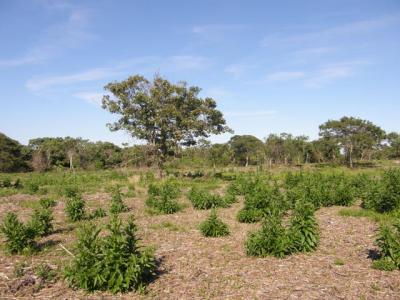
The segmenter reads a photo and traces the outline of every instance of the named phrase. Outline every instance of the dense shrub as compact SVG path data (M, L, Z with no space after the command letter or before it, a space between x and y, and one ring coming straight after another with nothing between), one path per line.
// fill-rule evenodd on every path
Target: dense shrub
M75 196L67 199L65 209L68 219L73 222L78 221L84 219L85 215L85 203L81 196Z
M380 227L378 235L376 240L376 244L380 249L381 259L374 263L374 267L380 269L387 270L400 269L400 222L395 223L397 224L391 225L385 224Z
M40 207L42 208L35 209L30 221L28 225L35 234L37 236L43 236L47 235L51 233L53 229L53 223L52 225L53 217L52 212L50 208L46 208Z
M199 227L202 234L207 237L216 237L229 235L229 228L227 224L226 224L220 219L218 217L215 209L213 209L210 215L205 221L201 223Z
M381 179L377 180L373 183L368 191L363 203L364 208L372 209L379 212L387 212L392 211L400 207L400 169L392 169L385 171Z
M156 266L155 259L152 252L148 249L142 250L140 249L136 235L137 230L132 217L124 226L116 214L114 215L107 227L109 234L104 237L99 237L100 230L93 224L87 224L78 231L78 238L75 251L75 255L72 261L65 269L65 277L71 286L91 291L100 290L107 290L114 293L124 292L135 289L143 289L146 282L154 273Z
M27 226L20 221L15 213L10 212L6 214L6 215L1 225L0 230L6 238L5 244L6 250L12 254L18 253L22 253L24 251L31 251L35 246L35 240L34 242L35 232L28 226Z
M181 210L181 206L176 199L180 194L180 189L178 184L174 181L169 180L162 183L156 184L150 184L148 190L148 197L146 201L146 205L151 208L155 209L159 213L171 214Z
M277 210L283 212L289 208L284 195L279 189L278 184L266 184L262 182L258 182L258 183L252 186L252 189L247 191L245 195L244 208L240 210L237 216L238 221L247 223L256 222L260 220L262 216L268 213L272 210Z
M124 203L122 199L122 195L119 189L120 188L115 188L113 193L112 196L110 206L110 213L113 214L117 214L119 213L128 211L129 209Z
M343 173L335 173L327 174L314 172L310 173L301 172L297 174L288 173L285 178L285 184L287 199L292 206L292 208L298 199L306 199L313 204L316 208L337 205L342 205L346 206L350 205L354 202L355 198L354 185L353 187L351 178Z
M194 208L199 209L209 209L215 207L228 207L237 200L233 194L226 194L225 196L221 196L217 194L213 194L203 189L194 187L188 192L188 197L192 204Z
M312 204L308 202L303 199L298 201L295 206L290 222L290 226L288 232L289 237L290 241L290 246L289 253L300 252L307 252L315 250L317 248L319 241L319 227L315 217L314 216L314 208Z
M283 257L287 254L288 248L290 244L289 238L285 228L282 224L282 217L277 213L271 214L263 220L262 228L258 231L250 233L246 241L245 246L247 255L253 256L264 257L268 256Z

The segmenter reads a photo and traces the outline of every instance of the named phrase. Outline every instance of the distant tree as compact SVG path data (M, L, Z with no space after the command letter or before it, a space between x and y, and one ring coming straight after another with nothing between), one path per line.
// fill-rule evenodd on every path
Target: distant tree
M390 155L389 153L390 158L400 158L400 134L395 132L390 132L392 133L387 134L387 140L390 147Z
M141 76L137 75L120 82L113 82L106 85L104 89L113 94L103 96L102 107L112 113L120 116L119 120L108 125L111 131L124 130L130 133L132 137L144 140L155 149L158 160L158 164L161 170L167 157L174 154L178 146L191 146L196 144L199 138L207 137L211 134L218 134L230 131L221 112L216 109L216 102L211 98L199 98L200 87L189 86L184 82L174 84L156 74L152 82Z
M243 165L247 166L251 163L257 163L264 158L264 146L263 142L254 136L250 135L234 135L228 143L233 151L236 162Z
M380 146L382 141L385 136L385 132L381 128L369 121L351 117L343 117L339 120L330 120L319 126L320 132L320 136L331 141L334 141L337 145L343 149L349 166L353 167L354 155L362 157L364 151L374 149Z
M213 166L214 170L217 165L221 165L225 166L229 164L231 162L233 155L233 153L230 147L226 144L214 144L209 148L208 153L208 157Z
M27 155L26 151L22 145L18 142L8 137L4 134L0 132L0 172L10 172L25 171L29 168L26 161Z

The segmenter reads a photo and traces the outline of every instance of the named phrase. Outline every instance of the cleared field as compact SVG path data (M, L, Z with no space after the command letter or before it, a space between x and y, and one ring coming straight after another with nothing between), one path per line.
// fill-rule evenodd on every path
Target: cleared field
M11 181L21 177L22 190L3 189L4 195L0 199L0 219L3 220L6 213L11 211L17 213L21 221L27 222L34 208L39 206L39 199L49 197L58 201L53 209L54 229L51 234L37 240L40 252L30 255L8 255L2 250L0 256L0 298L91 298L96 299L102 297L172 299L205 299L209 298L232 299L323 299L400 299L400 271L386 272L371 268L373 260L377 257L379 248L374 244L379 224L366 217L352 217L361 211L358 195L349 208L332 205L328 207L321 206L315 213L320 231L320 241L316 250L309 253L297 253L280 258L270 256L263 258L253 257L246 255L245 243L249 232L261 228L261 223L239 223L236 216L244 206L245 196L237 196L238 201L227 207L217 208L218 216L229 226L230 235L224 237L208 238L201 235L198 227L209 215L211 211L194 209L187 195L191 187L196 186L216 194L223 194L232 182L231 174L223 174L222 178L208 177L191 178L181 177L175 180L180 184L181 192L177 200L182 210L172 214L157 214L146 205L149 183L160 181L149 173L103 171L95 173L78 173L75 178L85 200L87 213L101 206L108 212L111 196L110 187L120 184L124 202L130 210L119 214L124 220L133 213L142 245L154 247L158 266L156 274L149 283L144 293L132 292L116 296L106 292L88 293L70 288L62 278L63 266L72 259L77 228L88 220L72 223L66 218L64 189L72 176L59 173L12 175ZM45 262L55 272L55 278L41 279L36 269ZM39 188L30 194L26 184L35 178ZM104 226L108 222L109 216L92 220L99 226ZM282 186L285 176L279 173L273 177ZM388 215L389 220L395 217Z

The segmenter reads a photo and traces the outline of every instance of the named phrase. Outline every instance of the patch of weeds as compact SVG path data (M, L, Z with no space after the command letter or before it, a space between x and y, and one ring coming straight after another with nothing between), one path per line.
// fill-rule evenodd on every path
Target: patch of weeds
M146 201L146 205L150 208L153 213L170 214L180 211L182 207L176 199L180 194L180 189L178 184L174 181L168 180L164 182L159 184L150 184L148 190L148 197Z
M223 222L219 217L218 219L217 213L215 209L214 208L211 212L210 216L204 221L200 224L199 228L203 236L210 237L217 237L229 235L230 233L228 225Z
M129 209L124 203L122 199L122 195L119 188L118 187L114 189L111 200L110 205L110 213L113 214L117 214L128 211Z
M49 208L38 208L40 209L35 209L30 221L28 225L35 234L37 236L45 236L51 233L53 229L53 225L52 223L53 219L52 210Z
M153 224L149 226L152 229L166 229L172 231L182 231L182 228L178 225L174 223L168 221L164 221L159 224Z
M102 218L106 216L107 214L105 210L103 208L99 207L97 208L89 215L89 219L93 219Z
M75 196L66 200L66 204L65 211L69 220L73 222L79 221L85 218L85 203L81 196Z
M52 282L56 279L57 275L57 274L56 270L52 269L47 263L41 263L35 267L35 273L38 278L44 283L48 282Z
M29 266L27 262L23 261L16 264L13 269L13 273L14 277L19 278L23 277L25 274L26 268Z

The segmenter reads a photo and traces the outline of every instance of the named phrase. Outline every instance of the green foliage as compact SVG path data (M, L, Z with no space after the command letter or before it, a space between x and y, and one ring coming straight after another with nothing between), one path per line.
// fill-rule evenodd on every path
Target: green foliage
M284 257L287 253L290 242L288 235L285 228L282 224L282 218L278 213L273 213L266 217L263 221L262 228L258 231L250 233L245 243L246 253L251 256L265 257L267 256Z
M393 271L397 269L397 267L393 261L389 258L385 257L386 258L381 258L377 260L373 261L372 267L375 269L381 270L384 271Z
M69 220L73 222L75 222L84 219L85 215L85 203L81 196L75 196L66 200L66 204L65 211Z
M249 181L245 186L245 197L244 208L240 210L237 216L238 221L248 223L256 222L260 221L263 216L268 213L272 210L277 210L282 212L288 209L288 205L285 199L284 195L279 189L277 184L272 185L256 179L255 181Z
M253 208L243 208L238 212L237 217L238 222L245 223L252 223L259 222L262 218L264 214L261 210Z
M27 164L28 156L25 152L25 147L18 142L8 137L4 134L0 132L0 172L12 172L25 171L29 169Z
M6 238L5 244L6 250L12 254L21 253L24 251L32 251L35 247L35 240L34 242L35 232L28 226L19 221L17 215L12 212L8 212L5 217L1 225L0 230Z
M226 224L220 219L218 217L215 209L213 209L210 215L205 221L200 224L199 228L202 234L207 237L216 237L229 235L229 228L227 224Z
M57 273L56 270L52 269L47 263L41 263L35 267L35 272L36 276L42 280L42 282L52 282L57 277Z
M223 197L216 194L212 194L206 190L194 187L189 191L188 196L189 200L191 201L194 208L199 209L209 209L215 207L229 207L232 203L236 201L234 195L228 194Z
M72 198L77 197L81 194L80 193L78 186L75 184L71 185L68 185L64 187L63 195L68 198Z
M34 210L34 212L28 225L35 234L37 236L43 236L47 235L51 233L53 229L53 225L52 223L53 219L52 210L49 208L45 208L41 207Z
M103 218L104 217L107 215L105 210L103 208L99 207L97 208L90 214L89 219Z
M56 200L47 198L43 198L39 200L39 202L40 206L46 209L56 206L57 202Z
M398 269L400 269L400 222L398 221L393 225L385 224L380 227L378 235L376 240L376 244L380 249L381 259L386 260L377 264L382 267L391 263Z
M307 202L303 199L298 201L295 206L290 222L290 226L288 232L289 237L290 241L290 247L289 251L292 253L297 252L309 252L314 250L317 248L319 241L319 227L317 222L314 216L314 208L311 203Z
M151 208L155 209L157 212L167 214L172 214L178 211L182 208L176 199L180 194L180 190L179 186L177 182L172 180L167 180L167 181L157 184L154 183L149 185L148 192L148 197L146 201L146 205Z
M117 215L114 215L107 227L109 234L104 237L99 237L100 230L93 224L85 224L78 232L78 238L74 257L70 264L65 268L65 277L71 286L91 291L100 290L108 290L114 294L122 292L126 292L135 289L143 289L146 282L154 273L156 266L155 259L152 252L148 249L142 250L140 249L136 235L137 230L132 218L124 225Z
M390 169L385 171L380 180L376 180L375 182L370 184L370 187L363 202L363 205L365 208L372 209L378 212L389 212L394 210L400 207L400 169Z
M113 193L112 195L110 209L110 213L113 214L117 214L119 213L128 211L129 209L124 203L122 199L122 195L119 189L120 188L116 188Z
M337 205L350 206L355 200L355 190L351 178L343 173L332 173L326 174L318 172L300 172L295 174L287 173L285 180L286 193L288 202L293 206L298 199L305 199L313 204L316 208Z

